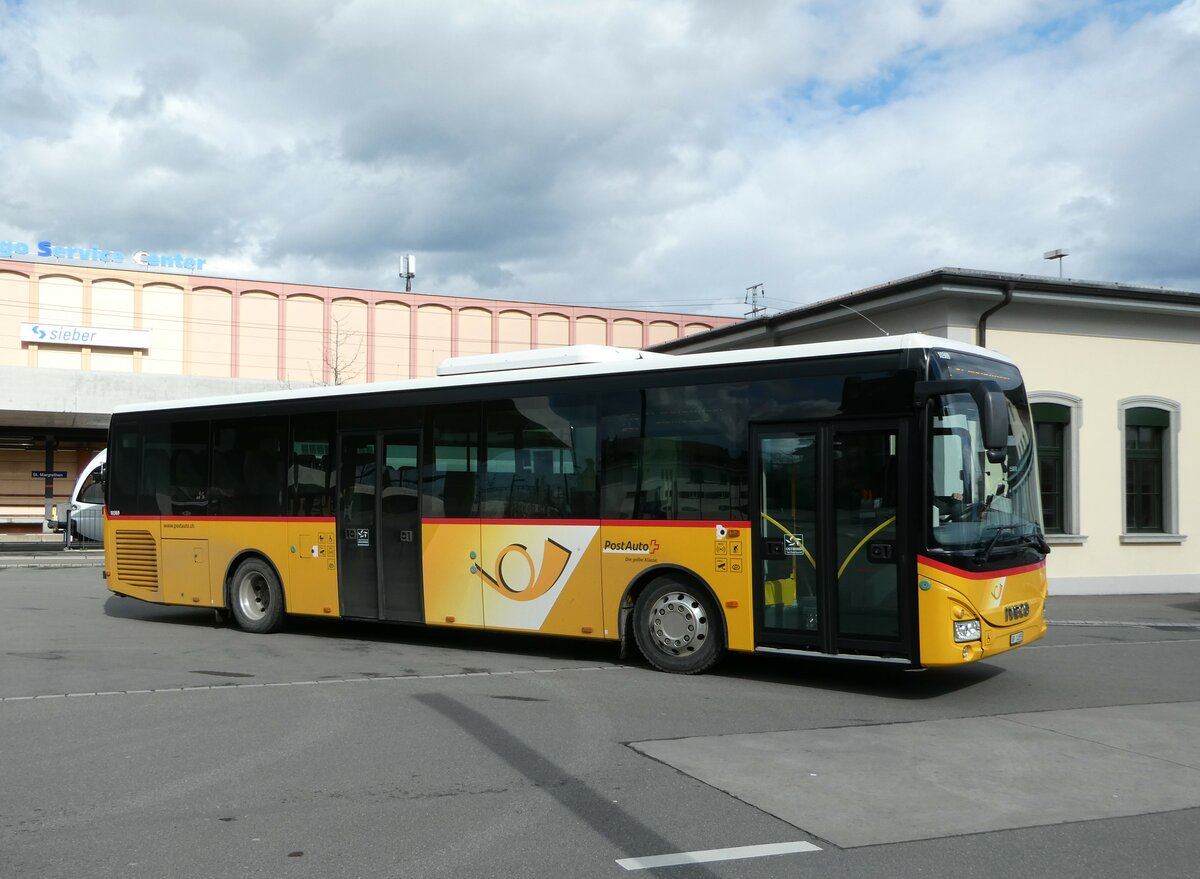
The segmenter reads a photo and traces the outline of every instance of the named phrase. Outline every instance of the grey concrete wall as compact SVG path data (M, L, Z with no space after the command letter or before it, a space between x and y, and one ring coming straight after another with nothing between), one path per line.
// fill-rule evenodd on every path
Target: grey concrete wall
M150 374L116 373L77 370L33 369L18 367L0 367L0 424L8 427L105 429L114 408L130 404L281 390L289 388L312 387L313 383Z

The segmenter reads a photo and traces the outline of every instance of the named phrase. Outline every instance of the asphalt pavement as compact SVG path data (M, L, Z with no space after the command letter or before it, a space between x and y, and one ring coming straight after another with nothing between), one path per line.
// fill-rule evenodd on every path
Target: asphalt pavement
M799 875L833 879L1054 876L1064 879L1194 879L1200 854L1195 828L1200 825L1200 595L1062 597L1050 600L1051 631L1042 641L969 667L914 673L889 666L733 655L706 676L657 674L635 658L619 662L612 644L296 618L280 633L260 637L218 623L208 611L143 603L106 592L99 551L40 550L0 557L0 878L214 879L420 876L424 879L641 875L762 879Z

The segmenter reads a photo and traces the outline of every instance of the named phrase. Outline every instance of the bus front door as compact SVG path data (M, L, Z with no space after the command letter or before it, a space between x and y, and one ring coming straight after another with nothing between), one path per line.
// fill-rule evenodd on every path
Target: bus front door
M340 437L340 464L338 526L339 598L343 617L405 621L422 621L419 492L419 434L415 432L385 433L347 434Z
M762 427L756 431L758 523L754 533L757 568L755 581L757 646L770 648L805 650L819 653L901 657L910 655L906 624L910 610L901 599L902 556L904 471L904 435L897 421Z

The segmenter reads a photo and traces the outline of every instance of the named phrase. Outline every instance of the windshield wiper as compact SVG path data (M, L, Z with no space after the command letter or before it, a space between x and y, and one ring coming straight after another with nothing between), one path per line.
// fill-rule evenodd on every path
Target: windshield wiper
M1002 535L1007 531L1013 530L1019 527L1017 523L997 526L994 534L985 547L976 552L975 559L976 563L986 564L990 559L992 553Z
M1001 537L1007 532L1024 526L1021 522L997 526L995 532L985 547L981 548L975 555L975 562L985 565L990 559L993 551L999 543ZM1052 549L1046 542L1040 531L1036 531L1031 534L1018 535L1015 543L1024 546L1033 547L1043 554L1048 554Z
M1019 537L1020 542L1035 548L1041 553L1045 555L1051 553L1051 548L1045 539L1043 534L1039 529L1030 534Z

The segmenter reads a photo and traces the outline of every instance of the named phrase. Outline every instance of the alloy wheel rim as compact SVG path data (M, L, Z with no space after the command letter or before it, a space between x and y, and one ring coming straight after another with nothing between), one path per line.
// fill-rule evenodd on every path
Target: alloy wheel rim
M661 596L650 608L649 632L656 645L666 653L677 656L694 652L702 646L707 638L709 630L707 614L703 605L693 596L683 592L674 591Z

